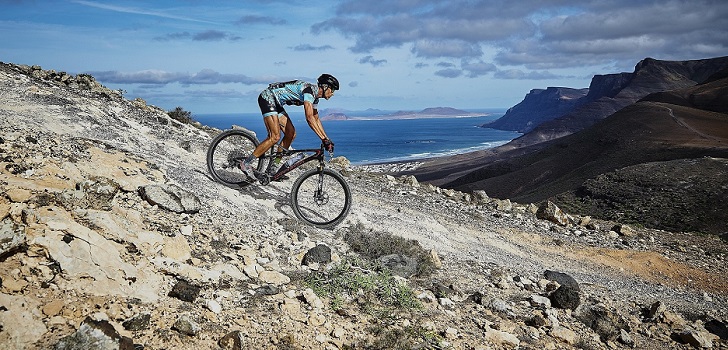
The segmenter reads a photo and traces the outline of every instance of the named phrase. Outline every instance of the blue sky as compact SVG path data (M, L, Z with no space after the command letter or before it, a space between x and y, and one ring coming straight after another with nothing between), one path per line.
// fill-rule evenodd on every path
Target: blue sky
M109 88L125 90L128 98L142 97L148 103L168 110L180 106L194 114L240 112L257 112L256 96L269 82L296 79L314 80L321 72L337 75L343 86L331 100L321 102L319 108L410 110L444 106L466 109L508 107L520 102L531 89L553 86L587 88L593 75L633 71L634 64L646 57L668 60L690 60L728 55L728 1L552 0L460 0L228 1L179 0L175 1L117 1L71 0L46 1L0 0L0 61L31 65L73 73L89 73Z

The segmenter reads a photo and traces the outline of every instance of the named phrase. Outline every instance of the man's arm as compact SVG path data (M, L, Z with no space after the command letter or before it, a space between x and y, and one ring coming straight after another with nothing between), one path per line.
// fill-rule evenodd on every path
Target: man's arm
M306 101L303 103L306 120L309 126L316 134L321 140L327 139L328 138L326 134L322 124L319 118L317 109L314 109L312 103Z

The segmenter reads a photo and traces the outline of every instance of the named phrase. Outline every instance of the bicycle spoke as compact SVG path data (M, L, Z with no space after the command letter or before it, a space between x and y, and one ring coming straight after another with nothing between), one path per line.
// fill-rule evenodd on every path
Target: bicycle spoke
M240 163L248 157L256 147L256 142L247 134L243 132L234 130L227 131L214 140L208 155L208 167L213 176L219 181L227 185L240 185L248 182L248 177L240 170Z
M350 205L350 191L342 178L334 176L331 172L327 171L320 173L316 170L305 174L299 179L293 189L294 210L299 218L312 224L319 227L329 227L334 225L341 221L348 212Z

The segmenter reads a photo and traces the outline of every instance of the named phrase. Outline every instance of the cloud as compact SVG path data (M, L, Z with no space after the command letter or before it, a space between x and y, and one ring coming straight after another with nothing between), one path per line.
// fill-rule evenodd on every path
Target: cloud
M322 51L331 50L335 48L330 45L317 46L313 46L309 44L301 44L294 47L290 47L295 51Z
M494 64L482 61L477 61L473 62L466 60L461 61L461 66L464 71L467 72L468 77L474 78L477 77L482 76L489 73L497 71L497 67Z
M356 87L358 86L358 82L356 81L352 81L348 83L348 86L351 87Z
M372 57L374 56L369 55L364 57L359 60L360 61L358 62L363 64L368 63L376 67L384 64L387 63L387 59L376 60Z
M560 76L551 73L546 71L532 71L526 72L516 69L511 69L507 70L500 70L495 72L494 75L495 78L511 80L546 80L560 78Z
M279 25L283 25L288 23L285 19L273 17L254 15L247 15L242 17L233 23L240 25L260 24Z
M203 23L214 24L218 25L219 23L194 18L187 16L182 16L160 11L134 7L105 4L90 1L74 0L72 2L81 5L115 12L151 16L161 18Z
M200 32L194 34L187 32L170 33L163 36L155 37L154 40L159 41L173 41L182 40L205 41L237 41L242 39L241 37L233 34L215 30L209 30Z
M439 70L435 72L435 75L447 78L456 78L462 75L463 71L458 69L452 68L449 68L445 69Z
M335 31L352 40L349 50L355 53L371 53L378 49L406 47L415 57L426 59L451 58L488 61L499 66L519 66L532 71L543 71L555 68L581 67L630 66L645 57L680 60L704 58L725 55L728 50L728 2L713 0L682 1L678 0L650 1L615 0L607 3L596 0L574 1L551 1L529 0L504 2L500 0L405 0L393 2L388 0L343 0L336 6L336 15L311 26L311 30L315 35L325 31ZM493 71L494 66L482 66L464 70L469 75L478 75ZM440 75L454 73L439 71ZM500 74L509 76L504 69Z
M157 70L147 70L135 72L104 71L92 72L87 72L97 80L104 83L129 84L142 84L159 86L163 86L168 84L177 83L184 85L201 85L225 83L239 83L248 85L255 84L267 84L275 79L270 77L256 78L251 77L241 74L223 74L210 69L204 69L199 72L194 74L174 72L169 72Z
M418 57L432 58L443 57L480 57L483 53L479 46L460 40L419 40L414 42L411 51L413 53Z

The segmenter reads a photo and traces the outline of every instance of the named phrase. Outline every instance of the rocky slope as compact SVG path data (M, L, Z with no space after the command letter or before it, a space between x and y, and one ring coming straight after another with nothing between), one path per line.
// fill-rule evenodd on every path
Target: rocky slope
M333 230L319 230L296 222L286 201L291 181L234 190L212 182L205 171L205 150L216 130L180 123L142 100L129 101L84 76L76 77L31 67L0 64L0 349L377 349L388 348L475 349L599 349L728 348L728 282L725 278L728 246L716 238L643 229L584 217L571 217L549 204L539 208L487 197L483 192L465 193L420 184L411 177L394 178L362 168L350 168L342 157L332 162L347 178L354 194L354 206L345 223ZM356 262L362 259L376 259L399 275L385 292L372 294L368 283L389 279L383 266ZM355 289L324 292L338 276L351 276ZM394 291L400 303L386 306Z
M539 125L560 117L586 102L584 98L590 89L577 89L558 87L550 87L546 89L533 89L525 96L524 100L511 108L500 118L495 121L482 125L482 127L514 131L525 133L529 132Z

